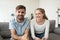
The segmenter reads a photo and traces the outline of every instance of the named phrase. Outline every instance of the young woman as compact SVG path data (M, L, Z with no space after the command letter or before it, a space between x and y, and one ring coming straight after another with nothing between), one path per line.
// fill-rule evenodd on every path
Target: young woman
M35 11L35 18L31 20L31 33L33 40L47 40L48 38L49 31L49 27L50 23L47 17L46 18L45 10L41 8L37 8Z

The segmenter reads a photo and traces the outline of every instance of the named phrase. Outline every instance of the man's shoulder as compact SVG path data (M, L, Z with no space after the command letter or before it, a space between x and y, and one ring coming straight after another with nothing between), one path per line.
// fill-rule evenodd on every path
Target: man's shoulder
M9 21L11 22L15 22L16 19L14 18Z
M30 21L31 20L26 17L25 19L26 21Z

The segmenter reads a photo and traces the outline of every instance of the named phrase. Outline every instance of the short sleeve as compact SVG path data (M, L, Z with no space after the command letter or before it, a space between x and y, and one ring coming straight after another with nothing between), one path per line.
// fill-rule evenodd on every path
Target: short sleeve
M30 20L28 20L28 24L27 29L30 29Z
M28 24L27 29L30 29L30 24Z
M15 29L14 21L12 20L10 20L9 25L9 29Z

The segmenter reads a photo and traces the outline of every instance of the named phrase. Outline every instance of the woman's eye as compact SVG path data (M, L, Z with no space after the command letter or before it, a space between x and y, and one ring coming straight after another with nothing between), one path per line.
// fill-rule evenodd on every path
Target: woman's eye
M36 13L35 15L37 15Z
M39 13L36 13L36 15L39 15Z

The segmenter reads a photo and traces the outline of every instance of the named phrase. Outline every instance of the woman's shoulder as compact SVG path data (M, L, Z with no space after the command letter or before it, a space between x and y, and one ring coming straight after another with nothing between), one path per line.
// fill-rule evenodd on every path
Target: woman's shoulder
M32 19L31 22L31 24L35 24L35 19Z
M36 19L32 19L31 22L34 22L35 20Z
M45 19L46 24L47 23L50 23L49 20Z

